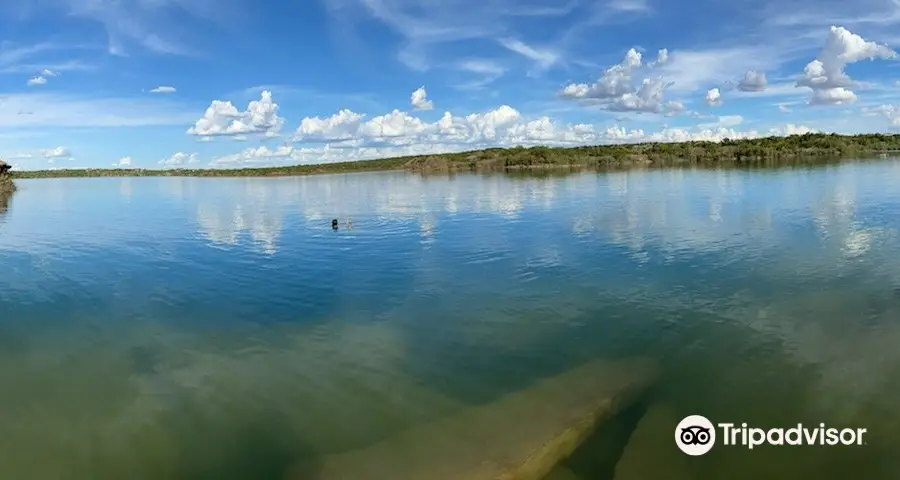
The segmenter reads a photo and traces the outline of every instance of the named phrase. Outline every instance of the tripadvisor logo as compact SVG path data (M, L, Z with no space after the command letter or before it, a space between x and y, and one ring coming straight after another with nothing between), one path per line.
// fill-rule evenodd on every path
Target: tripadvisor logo
M812 428L804 427L801 423L791 428L777 428L765 429L748 427L745 422L737 426L733 423L719 423L721 444L727 446L743 445L751 450L755 447L767 444L776 446L787 445L845 446L865 444L864 435L868 431L864 428L828 428L823 422ZM691 456L705 455L717 442L716 426L708 419L699 415L691 415L680 421L675 430L675 441L680 450Z

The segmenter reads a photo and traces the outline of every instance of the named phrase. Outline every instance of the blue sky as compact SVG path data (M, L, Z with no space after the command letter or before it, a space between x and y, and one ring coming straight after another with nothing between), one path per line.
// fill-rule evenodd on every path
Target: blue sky
M801 0L741 2L630 0L527 0L311 0L297 3L235 0L5 0L0 9L0 155L21 169L130 166L152 168L188 166L221 168L321 162L514 145L572 145L657 140L715 139L815 131L889 132L900 125L900 63L893 47L900 48L900 2L876 0L854 2Z

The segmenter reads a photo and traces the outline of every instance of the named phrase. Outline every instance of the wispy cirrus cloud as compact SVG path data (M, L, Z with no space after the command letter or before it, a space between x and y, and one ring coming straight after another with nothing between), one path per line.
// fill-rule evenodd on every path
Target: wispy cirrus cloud
M500 44L507 49L525 57L533 61L537 69L544 70L552 66L560 61L560 54L552 49L535 47L524 42L518 39L508 37L499 39Z
M469 58L460 62L456 66L458 70L472 74L477 75L478 78L454 85L454 87L460 90L477 90L485 87L496 81L506 73L507 68L493 60Z
M99 98L87 96L36 93L8 94L4 96L0 110L0 127L19 128L88 127L128 127L162 125L189 125L195 118L195 113L187 111L177 104L158 100L154 101L146 99L125 97ZM22 116L20 112L29 112Z
M533 0L522 2L463 0L430 3L425 9L419 0L323 0L334 20L344 26L361 21L376 21L390 28L403 39L396 52L397 58L402 64L415 71L428 71L438 59L442 59L447 53L437 53L435 49L440 45L463 41L480 40L495 41L513 53L529 58L540 68L546 68L557 63L563 54L550 47L536 47L524 39L531 30L519 23L525 19L532 21L537 17L564 17L586 7L586 2L575 0L561 5L555 2Z
M96 47L86 44L78 43L44 42L25 44L2 41L0 45L0 74L25 74L40 75L45 77L54 75L45 73L49 71L55 73L77 70L87 70L92 67L82 60L73 58L66 60L59 60L60 56L72 56L79 52L89 51Z
M119 0L114 2L71 0L5 0L0 7L0 14L13 15L22 21L49 14L85 20L86 24L102 26L108 40L107 51L114 55L127 55L130 48L135 47L157 53L183 55L191 55L197 53L188 40L179 35L173 25L184 25L184 13L191 19L219 25L225 25L239 18L236 14L244 3L240 0Z

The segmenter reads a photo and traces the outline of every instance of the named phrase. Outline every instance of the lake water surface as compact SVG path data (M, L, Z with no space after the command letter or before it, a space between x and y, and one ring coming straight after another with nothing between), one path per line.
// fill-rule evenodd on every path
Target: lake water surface
M900 161L775 170L667 170L577 174L546 178L472 175L428 178L399 172L261 179L191 178L125 178L23 180L0 214L0 479L277 479L299 459L364 447L409 427L496 397L594 357L652 357L664 367L653 402L682 416L690 414L766 428L824 424L869 429L863 446L720 448L688 462L689 479L898 479L900 468ZM604 478L605 473L581 469L582 478ZM334 216L342 222L338 232L329 227Z

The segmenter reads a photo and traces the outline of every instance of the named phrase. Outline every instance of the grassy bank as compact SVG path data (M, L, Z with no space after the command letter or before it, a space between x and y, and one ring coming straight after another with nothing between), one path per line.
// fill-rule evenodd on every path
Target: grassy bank
M91 169L14 172L16 178L85 177L118 176L193 176L212 177L277 176L374 171L403 170L426 173L474 171L506 171L536 168L618 168L684 166L774 166L816 162L827 159L868 156L884 152L900 153L900 135L871 134L850 136L831 134L807 134L784 137L771 137L747 140L727 140L716 142L649 143L562 148L538 147L495 148L460 153L392 158L373 160L307 165L233 169Z

